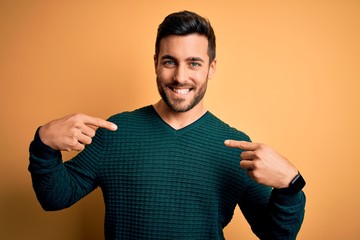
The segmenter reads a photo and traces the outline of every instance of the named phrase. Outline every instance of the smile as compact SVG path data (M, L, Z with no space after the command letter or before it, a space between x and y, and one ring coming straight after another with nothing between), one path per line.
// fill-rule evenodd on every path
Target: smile
M172 91L176 93L181 95L185 95L189 93L191 90L190 88L180 88L182 89L178 88L171 88Z

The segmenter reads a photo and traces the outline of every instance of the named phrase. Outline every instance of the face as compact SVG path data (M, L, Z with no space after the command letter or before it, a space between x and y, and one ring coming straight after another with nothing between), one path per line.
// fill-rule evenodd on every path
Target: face
M159 55L153 59L155 59L155 67L157 79L157 87L162 99L170 109L176 112L186 112L202 104L207 87L208 80L212 77L215 72L216 63L215 59L212 63L209 62L208 47L208 41L206 37L198 34L191 34L184 36L179 36L173 35L163 38L160 42L160 48Z

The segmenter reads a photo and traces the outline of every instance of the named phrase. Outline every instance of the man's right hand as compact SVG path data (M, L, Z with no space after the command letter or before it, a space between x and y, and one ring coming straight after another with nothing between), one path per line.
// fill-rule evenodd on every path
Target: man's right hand
M39 135L42 142L50 147L55 150L66 151L80 151L84 150L85 146L91 143L96 131L99 127L107 129L112 131L116 131L117 127L115 124L102 119L78 113L61 118L50 122L40 127L39 131Z

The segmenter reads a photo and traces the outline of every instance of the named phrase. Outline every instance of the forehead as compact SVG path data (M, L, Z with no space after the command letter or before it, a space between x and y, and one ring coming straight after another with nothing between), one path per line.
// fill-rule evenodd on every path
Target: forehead
M208 52L208 40L205 36L197 34L190 34L185 36L171 35L164 38L160 40L159 55L159 59L164 55L170 55L176 58L180 59L184 58L185 59L191 57L200 57L204 59L209 59Z

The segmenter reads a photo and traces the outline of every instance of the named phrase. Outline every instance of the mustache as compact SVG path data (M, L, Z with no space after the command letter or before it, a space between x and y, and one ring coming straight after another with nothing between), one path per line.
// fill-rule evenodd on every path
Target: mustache
M166 84L167 87L172 88L193 88L193 85L191 84L186 83L172 82L174 83Z

